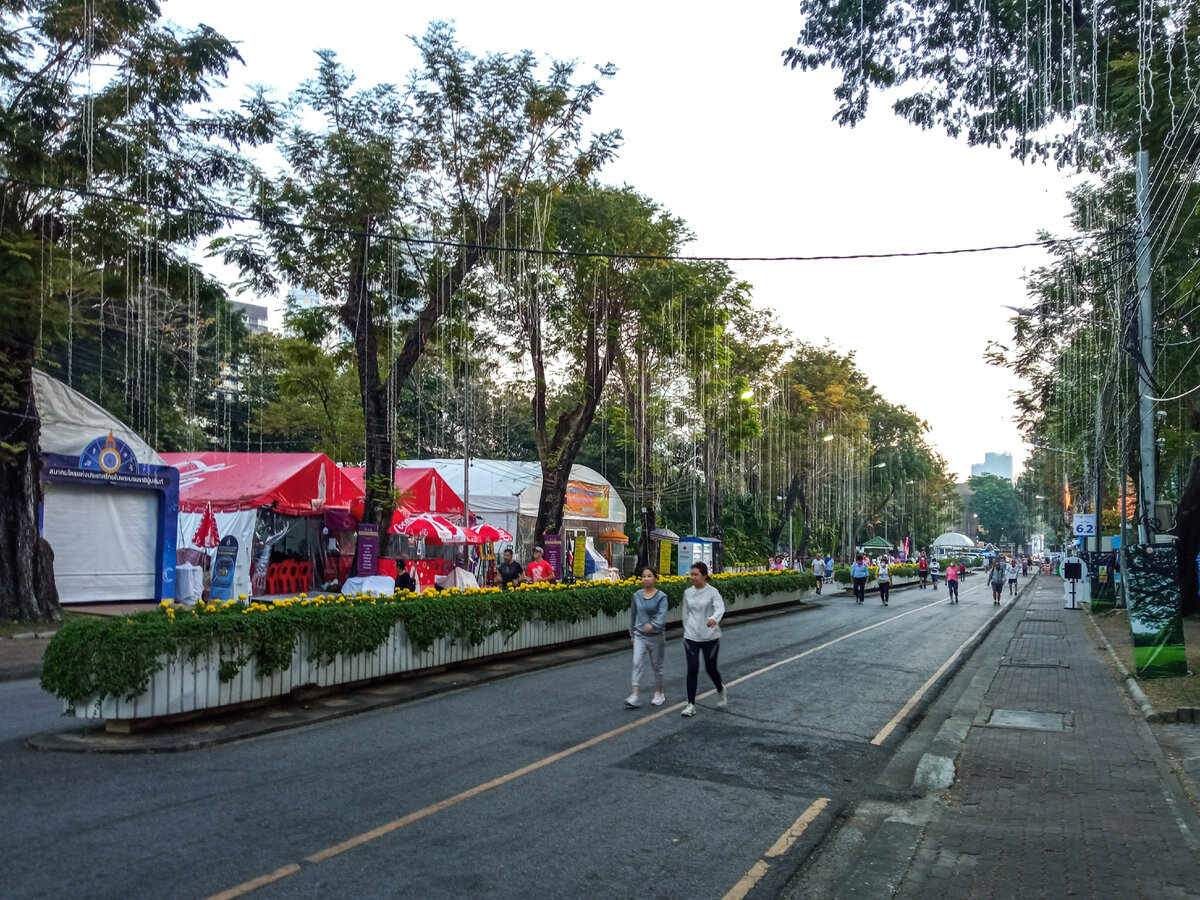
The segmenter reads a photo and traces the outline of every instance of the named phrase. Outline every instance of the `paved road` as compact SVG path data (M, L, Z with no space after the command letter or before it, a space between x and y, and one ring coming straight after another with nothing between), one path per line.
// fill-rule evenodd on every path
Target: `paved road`
M253 897L369 896L487 898L676 896L719 897L746 888L750 897L774 897L843 810L854 804L889 759L899 733L872 743L955 651L998 612L980 579L974 578L956 607L928 589L895 592L890 607L827 596L819 609L729 626L722 641L721 668L730 685L730 709L722 714L708 696L695 719L681 719L683 654L677 634L668 640L668 711L625 710L629 655L611 654L321 725L192 753L130 756L39 753L24 749L22 735L67 726L30 682L0 683L0 764L6 774L0 840L22 850L5 861L5 892L12 896L165 897L207 897L274 873Z

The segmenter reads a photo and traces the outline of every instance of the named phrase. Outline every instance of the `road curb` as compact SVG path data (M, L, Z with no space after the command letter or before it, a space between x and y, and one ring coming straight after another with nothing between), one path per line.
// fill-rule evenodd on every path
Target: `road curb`
M1090 609L1087 613L1087 620L1115 663L1132 700L1139 708L1147 722L1163 722L1163 715L1156 711L1136 681L1136 676L1130 673L1104 633L1094 621Z

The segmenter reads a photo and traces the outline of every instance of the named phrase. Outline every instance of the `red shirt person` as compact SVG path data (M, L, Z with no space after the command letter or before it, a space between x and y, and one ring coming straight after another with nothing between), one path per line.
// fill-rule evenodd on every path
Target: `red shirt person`
M554 579L554 571L552 566L548 562L543 559L543 549L540 547L535 547L533 551L533 560L526 566L525 573L528 579L533 582L550 581Z

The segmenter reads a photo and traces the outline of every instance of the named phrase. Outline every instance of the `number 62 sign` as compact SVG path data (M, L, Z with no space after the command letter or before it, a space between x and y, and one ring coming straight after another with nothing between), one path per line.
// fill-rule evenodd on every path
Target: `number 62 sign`
M1091 537L1097 535L1096 526L1096 514L1075 514L1073 520L1073 532L1076 537Z

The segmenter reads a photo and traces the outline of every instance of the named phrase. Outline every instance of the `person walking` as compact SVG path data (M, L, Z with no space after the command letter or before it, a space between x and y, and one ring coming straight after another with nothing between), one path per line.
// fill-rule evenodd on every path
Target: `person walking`
M891 580L890 571L890 565L888 561L888 557L885 555L878 561L877 578L882 605L887 606L889 597Z
M862 604L865 599L865 588L867 579L869 575L869 571L866 561L865 554L860 554L851 566L850 572L852 580L854 594L857 604Z
M1015 597L1017 591L1018 577L1019 569L1015 557L1006 563L1006 572L1010 596Z
M936 591L937 579L941 571L940 563L936 557L931 557L929 563L929 570L931 585Z
M722 597L709 580L709 571L705 562L697 562L690 568L691 586L684 591L683 602L684 645L687 667L686 686L688 702L680 714L685 717L693 717L697 710L695 705L700 657L702 654L706 671L717 690L717 707L724 710L727 706L727 691L717 667L720 639L719 624L725 610Z
M992 591L994 605L999 605L1002 597L1005 580L1005 567L1002 559L998 557L993 559L992 564L988 571L987 579Z
M960 567L957 560L951 560L947 566L945 574L949 597L951 603L956 604L959 602L959 587Z
M625 701L626 707L635 708L640 707L639 694L645 660L649 658L657 689L650 703L654 706L662 706L665 702L664 690L665 622L668 606L668 597L657 585L657 572L652 566L644 566L641 571L642 587L633 593L631 604L630 634L633 644L632 691Z
M922 590L926 588L929 574L929 561L922 551L917 564L919 580L919 586Z
M816 582L816 587L815 591L819 596L822 592L822 587L826 572L824 559L819 554L813 558L812 565L812 569Z

